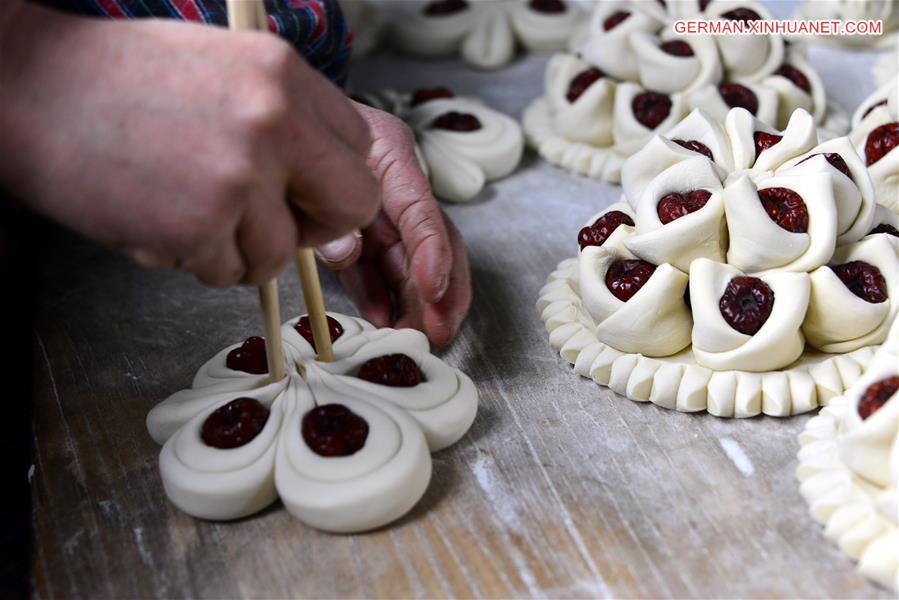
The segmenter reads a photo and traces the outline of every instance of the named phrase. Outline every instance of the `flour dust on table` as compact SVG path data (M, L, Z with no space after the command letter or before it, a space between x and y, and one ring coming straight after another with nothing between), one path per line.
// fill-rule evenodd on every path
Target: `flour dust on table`
M578 233L579 256L562 261L540 293L538 305L552 344L578 373L633 399L683 411L706 411L719 416L794 415L827 403L856 382L899 313L899 236L892 213L877 202L868 169L847 136L820 142L813 116L799 108L780 131L736 107L721 122L698 108L666 133L653 138L622 166L623 200L592 217Z
M431 476L431 453L450 446L463 436L475 418L478 396L471 379L431 354L426 336L415 330L376 329L363 319L332 313L327 317L336 361L328 363L317 361L311 327L307 316L289 321L282 327L286 377L272 383L268 376L264 340L255 337L219 352L199 369L190 388L177 392L152 409L146 420L151 437L163 446L160 456L160 472L167 495L181 510L199 518L218 520L236 519L259 511L280 498L292 515L314 528L336 532L357 532L383 526L408 512L424 494Z

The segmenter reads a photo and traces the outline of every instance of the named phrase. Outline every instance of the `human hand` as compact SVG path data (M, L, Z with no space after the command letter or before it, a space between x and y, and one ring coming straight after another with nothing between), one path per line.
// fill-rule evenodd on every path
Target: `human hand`
M457 333L468 311L471 300L470 277L464 243L456 227L440 209L415 155L415 144L412 132L401 120L387 113L356 103L356 109L369 125L372 135L372 144L368 160L369 167L381 183L383 207L373 223L359 233L349 235L318 249L318 256L327 267L339 271L339 278L363 315L377 326L411 327L421 330L438 346L447 344Z
M148 266L173 266L193 272L207 284L261 283L283 270L299 246L319 245L369 223L380 205L380 186L366 163L370 148L369 127L340 91L302 61L288 44L269 34L226 30L172 21L115 22L85 19L23 4L5 18L0 36L0 156L0 184L44 215L84 235L119 250Z

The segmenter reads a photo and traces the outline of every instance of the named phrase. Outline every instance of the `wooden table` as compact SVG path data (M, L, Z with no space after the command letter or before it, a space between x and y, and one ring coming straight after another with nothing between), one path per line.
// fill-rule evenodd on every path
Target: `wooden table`
M42 286L34 330L36 434L33 515L36 543L32 582L39 598L460 596L615 597L890 597L860 575L808 515L795 478L797 436L809 418L728 420L701 414L683 414L629 401L576 375L550 347L534 303L545 278L559 260L574 254L576 230L589 215L617 198L620 189L566 175L529 154L514 177L489 187L474 204L446 207L466 236L476 294L469 320L445 359L470 374L481 392L479 415L469 433L457 445L434 456L434 477L422 502L399 523L372 533L349 536L321 534L292 519L279 504L250 519L221 524L198 521L175 510L164 495L157 469L158 449L143 427L146 413L160 399L188 385L195 370L218 349L260 331L255 289L208 290L183 274L138 269L123 259L74 240L63 240L38 273ZM377 56L358 69L362 89L447 84L459 93L481 91L493 104L515 115L539 90L543 58L529 58L497 74L473 73L455 61L429 64ZM851 108L873 87L865 70L826 79L838 101ZM295 272L281 279L284 317L302 311ZM355 313L334 280L327 276L324 288L330 309ZM844 55L826 53L828 69L847 65Z

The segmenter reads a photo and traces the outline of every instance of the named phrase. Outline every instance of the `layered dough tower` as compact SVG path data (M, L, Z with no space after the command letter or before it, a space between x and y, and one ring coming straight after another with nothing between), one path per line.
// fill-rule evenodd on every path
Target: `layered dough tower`
M777 130L736 107L720 122L698 108L664 135L658 135L626 162L622 170L624 200L591 217L578 234L579 256L562 262L541 292L538 307L550 333L550 341L579 372L629 397L687 411L704 410L720 416L789 415L807 411L827 402L854 382L888 332L899 310L899 238L892 212L877 206L868 170L847 136L819 142L813 116L799 108L783 130Z
M732 107L742 107L771 128L783 129L795 109L808 110L824 139L846 134L849 119L826 101L824 84L806 59L803 46L789 45L778 35L679 35L674 32L674 19L683 18L729 21L751 21L770 18L770 14L754 1L686 0L631 2L598 2L586 30L572 38L571 53L554 55L546 68L544 94L526 109L522 118L529 142L547 160L570 171L611 182L619 182L621 163L656 134L667 132L695 107L722 121Z
M833 401L808 423L800 438L798 477L802 482L801 493L809 504L811 515L825 526L825 534L840 546L842 550L858 562L861 571L884 585L899 591L899 322L865 373L846 393Z
M893 79L871 94L858 108L852 118L853 127L850 136L859 154L865 162L875 188L878 202L892 210L894 214L899 215L899 78L894 75Z
M282 326L286 375L281 381L270 382L264 339L255 336L221 351L200 368L190 388L177 392L152 409L147 418L147 427L154 440L161 444L160 471L167 495L180 510L200 518L218 520L237 519L259 511L280 498L292 515L314 528L337 532L365 531L388 523L408 512L424 493L431 477L431 453L452 445L467 431L475 416L478 395L469 377L430 354L426 336L415 330L376 329L361 319L333 313L327 317L336 361L329 363L316 362L313 338L308 317L295 318Z
M577 3L565 0L434 0L420 3L413 13L397 20L392 31L392 39L400 49L412 55L428 58L459 56L470 65L483 69L493 69L501 67L512 61L519 47L532 52L547 52L564 50L572 34L581 24L585 15Z
M520 126L514 119L488 107L478 98L456 95L446 87L420 89L410 94L389 90L353 95L354 100L391 113L406 121L415 133L419 160L430 180L434 194L440 199L452 202L466 202L472 200L483 188L487 182L502 178L511 173L519 165L524 149L524 137Z

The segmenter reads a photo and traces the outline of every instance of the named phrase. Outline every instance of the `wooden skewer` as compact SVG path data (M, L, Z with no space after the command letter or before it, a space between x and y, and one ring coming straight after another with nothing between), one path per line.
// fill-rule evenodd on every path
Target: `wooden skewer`
M274 278L259 287L260 301L262 311L268 368L271 381L278 381L285 376L283 348L281 337L281 323L277 280ZM227 9L230 30L267 30L264 5L261 0L227 0Z
M283 347L281 337L281 324L278 287L277 279L273 278L259 287L260 300L263 316L263 324L266 346L266 354L269 373L271 382L280 381L285 375Z
M297 251L296 260L317 352L317 360L331 363L334 359L333 350L319 277L313 251L308 248L302 248ZM260 295L263 311L269 369L274 381L283 377L283 349L281 345L277 281L273 280L260 287ZM268 30L266 11L262 0L227 0L229 28L233 30Z
M317 354L316 359L323 362L334 362L334 355L317 267L312 249L308 248L301 248L297 250L296 260L297 266L306 303Z
M267 25L264 21L260 23L260 16L266 14L262 0L226 0L228 17L229 29L234 30L267 30Z

